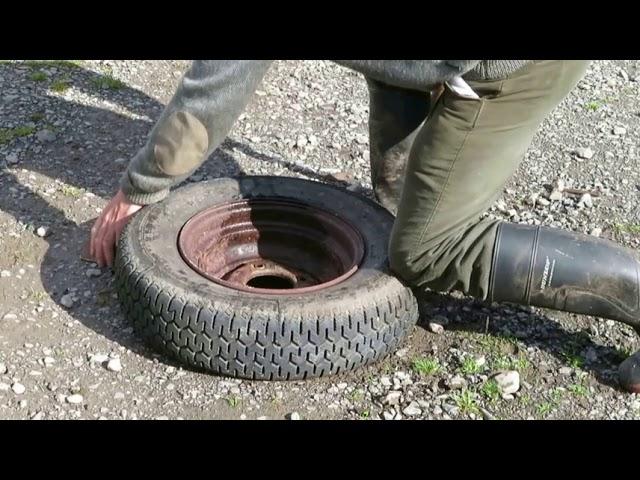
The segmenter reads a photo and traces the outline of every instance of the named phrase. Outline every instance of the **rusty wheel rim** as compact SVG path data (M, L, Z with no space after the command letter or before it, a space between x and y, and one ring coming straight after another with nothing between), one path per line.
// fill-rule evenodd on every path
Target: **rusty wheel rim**
M178 235L178 248L183 259L192 269L213 282L239 291L277 295L313 292L341 283L357 271L363 258L365 249L363 238L356 228L339 215L293 200L280 198L259 198L242 200L205 209L187 221Z

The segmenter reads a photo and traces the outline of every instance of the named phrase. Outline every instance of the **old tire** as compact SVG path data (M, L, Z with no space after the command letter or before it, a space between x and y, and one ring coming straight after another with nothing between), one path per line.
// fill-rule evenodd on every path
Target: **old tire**
M115 265L117 292L126 316L140 334L156 348L191 366L226 375L251 379L282 380L302 379L344 372L377 361L398 347L418 320L417 303L410 289L389 273L387 258L388 239L393 219L387 211L368 199L329 185L292 178L274 177L242 177L238 179L220 179L190 185L176 190L164 201L147 207L134 217L120 238ZM270 295L241 292L213 282L187 266L177 247L177 239L182 226L193 216L206 208L240 199L261 197L293 199L341 216L358 228L365 246L364 257L357 271L341 283L313 292Z

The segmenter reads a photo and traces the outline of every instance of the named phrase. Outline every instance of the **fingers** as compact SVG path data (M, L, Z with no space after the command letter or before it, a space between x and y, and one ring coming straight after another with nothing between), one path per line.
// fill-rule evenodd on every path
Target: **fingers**
M115 229L113 224L108 226L105 230L105 234L102 238L101 245L102 254L105 264L109 266L113 265L114 254L115 238Z
M128 203L122 192L118 192L105 208L91 229L90 254L96 263L101 267L113 265L115 245L122 231L132 215L142 208L142 206Z
M103 221L103 214L101 214L96 220L93 225L91 229L90 248L89 252L91 257L95 259L97 255L97 242L96 242L98 234L100 231Z

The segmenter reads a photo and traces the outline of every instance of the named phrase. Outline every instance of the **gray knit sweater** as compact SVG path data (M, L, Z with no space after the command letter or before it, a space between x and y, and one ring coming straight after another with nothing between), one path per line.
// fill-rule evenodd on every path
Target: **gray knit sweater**
M255 60L202 60L193 62L191 67L184 76L176 92L152 130L146 144L131 161L121 181L121 188L131 202L143 205L157 202L165 198L171 187L185 179L195 171L222 142L241 113L273 61ZM488 80L504 78L525 65L528 61L512 60L341 60L336 63L388 84L411 89L428 91L439 83L448 81L458 76L471 80Z

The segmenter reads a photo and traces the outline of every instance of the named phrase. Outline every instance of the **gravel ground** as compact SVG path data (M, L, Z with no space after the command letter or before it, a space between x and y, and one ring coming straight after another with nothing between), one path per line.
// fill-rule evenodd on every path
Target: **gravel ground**
M616 379L617 363L640 345L632 329L611 321L539 309L481 303L458 294L429 296L419 325L403 348L376 365L345 375L304 382L262 383L216 377L185 369L144 347L120 312L109 271L81 261L78 257L93 220L114 191L129 158L137 151L189 62L183 61L2 62L0 73L0 419L263 419L458 419L560 419L567 418L620 419L640 418L640 396L620 392ZM640 61L597 61L575 91L545 122L514 179L489 214L521 222L558 226L616 240L637 250L640 240L638 137L640 126ZM368 99L364 81L357 75L326 61L277 62L224 144L190 181L242 174L288 175L337 183L370 196L367 129Z

